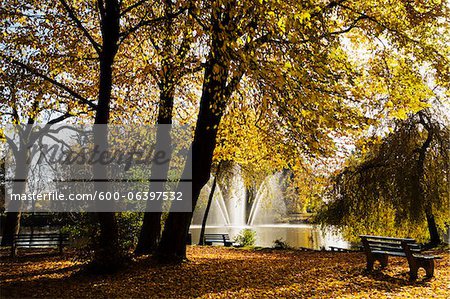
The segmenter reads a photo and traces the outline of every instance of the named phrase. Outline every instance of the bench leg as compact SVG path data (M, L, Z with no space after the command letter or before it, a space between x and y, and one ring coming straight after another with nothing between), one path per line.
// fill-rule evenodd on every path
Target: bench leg
M409 271L410 279L411 281L415 281L418 277L418 268L416 267L410 267L410 273Z
M410 279L411 281L415 281L418 277L418 272L419 266L417 260L414 258L407 258L408 264L410 269L409 273Z
M434 260L432 259L423 259L417 258L411 262L409 260L410 272L410 280L415 281L418 277L418 272L419 268L424 268L426 272L426 277L431 279L434 275Z
M418 268L422 267L423 268L425 269L427 278L432 278L434 275L434 260L432 259L421 259L419 260L418 261Z
M372 255L368 255L367 258L367 262L366 269L367 271L371 271L373 270L373 266L375 261L375 259Z
M432 278L434 275L434 260L431 260L427 261L427 262L425 267L424 267L426 271L426 277L428 278Z
M378 261L380 262L381 266L381 268L385 268L388 264L388 256L386 255L382 255L378 257Z
M367 256L367 265L366 267L367 271L372 271L375 261L379 261L381 268L385 268L388 264L388 256L383 254L370 254L368 255Z
M14 257L16 256L18 252L17 247L14 242L11 246L11 256Z

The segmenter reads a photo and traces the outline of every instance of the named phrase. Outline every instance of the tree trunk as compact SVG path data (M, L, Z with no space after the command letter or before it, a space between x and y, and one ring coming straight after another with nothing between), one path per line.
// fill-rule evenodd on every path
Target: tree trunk
M14 154L15 160L15 169L14 178L17 180L13 182L12 190L12 194L24 194L26 190L26 179L28 175L29 166L28 161L29 149L27 144L30 136L31 130L27 130L30 128L29 126L25 132L25 141L22 140L19 147L18 152ZM8 210L12 210L11 212L7 212L5 221L2 225L2 237L1 246L10 246L13 242L14 235L19 233L20 229L20 224L21 214L20 209L22 202L20 201L10 201L8 205ZM29 121L28 126L32 125L34 123ZM6 205L6 198L5 203Z
M434 247L441 243L440 237L431 207L431 204L424 202L426 200L425 195L423 184L422 186L425 176L425 163L426 153L431 144L434 134L433 129L420 112L419 113L420 121L421 123L427 131L428 134L426 139L422 145L418 150L419 154L417 167L418 165L418 178L417 182L418 192L417 196L420 197L419 203L424 203L425 207L425 213L428 225L430 236L430 241L427 247Z
M1 246L11 246L13 242L14 235L19 233L20 227L21 212L7 212L6 214L5 223L2 224L3 228Z
M135 250L135 254L148 254L153 252L156 248L161 235L161 212L146 212L144 215L143 222L140 233L137 246ZM158 124L165 124L170 125L172 121L174 94L173 87L168 90L162 90L160 94L158 120ZM162 149L168 154L167 158L171 160L171 144L170 127L166 126L158 126L155 150ZM165 163L161 165L154 163L151 169L151 174L152 180L156 176L153 174L157 172L159 177L167 177L169 169L169 163ZM150 190L159 191L164 191L164 182L151 181L150 186ZM156 209L156 205L162 206L162 201L147 202L148 205L153 205L153 209Z
M103 46L100 55L100 70L99 89L98 104L95 119L95 125L105 125L109 123L109 118L112 84L112 75L113 71L112 67L118 48L119 33L120 7L118 0L106 0L103 7L103 2L99 0L99 8L101 16L101 26ZM97 219L100 225L100 236L92 264L94 271L105 272L113 271L119 268L123 262L123 256L119 246L118 235L118 229L115 214L114 212L97 212ZM94 144L100 144L107 145L107 134L101 134L107 128L103 128L94 129ZM106 170L101 163L94 164L94 178L106 178ZM103 188L96 182L96 188L101 189Z
M173 36L174 27L172 18L169 18L164 21L164 27L166 38L164 39L162 48L163 54L161 65L162 76L159 80L160 96L157 124L172 124L175 82L178 81L177 73L174 69L172 58L175 55L173 51L174 47L171 37ZM162 212L145 212L140 233L137 245L134 254L149 254L155 251L159 242L161 235L161 230ZM169 161L171 158L171 143L170 128L161 128L158 126L156 146L167 152ZM169 163L162 165L152 165L151 173L151 177L155 179L154 173L158 172L160 178L167 177L169 169ZM173 13L173 2L170 0L164 0L164 7L165 14L169 15ZM150 185L150 190L160 191L164 190L165 183L152 181ZM161 209L161 201L151 202L146 203L148 208L151 203L154 210ZM182 60L181 56L177 58ZM167 142L169 144L161 144Z
M217 181L217 177L219 173L220 168L220 164L219 164L216 175L214 178L206 207L203 218L202 223L199 240L199 245L204 245L204 237L207 219L209 214L210 209L213 199L216 187Z
M201 190L209 179L210 175L213 154L216 144L216 138L219 124L224 112L226 100L223 93L225 92L228 75L228 64L222 61L218 61L212 57L220 57L219 53L209 55L209 65L205 68L204 82L200 104L199 116L197 120L192 149L192 212L185 212L169 213L157 251L157 256L161 261L170 262L180 262L186 258L186 240L195 207ZM185 173L182 177L189 177L189 173ZM185 171L189 171L186 167Z
M219 125L226 108L226 104L241 76L231 78L230 85L227 84L229 79L230 56L227 52L227 42L233 39L230 32L226 29L231 19L230 12L233 8L229 5L225 8L218 7L212 8L211 19L211 40L210 51L205 69L198 117L191 149L192 157L192 210L188 212L170 212L166 221L159 246L157 250L157 257L163 262L180 262L186 258L186 241L194 210L201 190L208 181L210 176L213 155L216 144L216 139ZM190 169L186 167L182 177L190 177ZM178 188L182 192L182 186Z
M438 231L434 216L432 213L431 209L426 209L426 216L430 238L429 247L434 247L440 244L441 243L441 239Z

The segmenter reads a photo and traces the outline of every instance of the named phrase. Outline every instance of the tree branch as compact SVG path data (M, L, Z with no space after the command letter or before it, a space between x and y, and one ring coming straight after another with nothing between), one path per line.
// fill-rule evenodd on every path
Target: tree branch
M120 33L120 34L121 40L120 38L119 44L121 44L128 36L136 31L142 27L155 24L167 19L174 18L175 18L188 9L186 7L182 7L177 11L173 13L167 14L164 16L148 20L143 19L140 21L134 26L125 31Z
M67 86L61 83L54 79L53 79L42 73L39 70L13 58L8 56L1 53L0 52L0 57L5 58L6 61L9 61L14 64L26 70L34 75L39 77L47 81L66 92L76 99L81 103L87 105L93 109L97 109L97 105L83 97L79 94Z
M61 122L66 119L75 116L73 115L68 112L64 114L47 122L47 124L52 125L50 124L55 124Z
M123 10L120 14L121 18L123 16L127 13L143 4L149 0L141 0L129 6Z
M69 16L75 24L78 29L80 29L93 46L96 52L100 55L101 51L101 47L99 43L98 44L83 25L81 21L78 19L73 10L68 4L65 0L59 0L62 5L67 12Z
M359 17L355 19L350 26L346 28L338 31L330 32L329 35L336 35L346 33L350 31L354 28L355 28L358 22L365 19L369 19L369 17L365 15L360 15ZM327 35L324 35L321 37L325 37Z

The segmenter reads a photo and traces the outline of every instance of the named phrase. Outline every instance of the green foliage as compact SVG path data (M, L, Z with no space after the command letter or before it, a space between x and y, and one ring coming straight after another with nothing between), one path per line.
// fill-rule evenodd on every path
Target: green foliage
M89 213L79 213L74 215L73 216L73 220L66 224L62 227L61 231L68 234L71 241L70 244L78 250L88 252L94 249L95 244L95 240L98 239L98 225L94 219L94 215Z
M438 115L435 110L427 109L416 114L403 121L399 121L392 133L368 148L367 152L361 151L354 157L349 166L339 173L334 179L333 188L328 195L333 199L322 209L316 220L324 224L332 225L343 232L346 238L352 241L357 241L358 234L371 234L404 237L412 237L424 242L427 238L428 234L427 230L435 226L443 231L450 221L449 207L449 165L448 146L450 139L448 120ZM428 221L430 216L434 217L436 225Z
M246 246L252 246L255 244L256 240L256 233L254 230L250 229L243 229L243 231L242 229L237 237L236 235L235 242L236 242L245 247Z
M143 214L134 212L123 212L117 214L117 220L119 231L119 238L120 246L125 250L129 250L134 249L137 242L142 222Z
M95 219L95 215L91 213L82 213L75 215L76 219L70 224L65 225L62 229L63 232L69 234L74 247L81 250L88 251L93 250L98 245L97 242L99 235L99 224ZM137 242L137 240L142 221L142 213L128 212L121 213L117 213L116 215L119 234L119 245L125 251L133 249Z

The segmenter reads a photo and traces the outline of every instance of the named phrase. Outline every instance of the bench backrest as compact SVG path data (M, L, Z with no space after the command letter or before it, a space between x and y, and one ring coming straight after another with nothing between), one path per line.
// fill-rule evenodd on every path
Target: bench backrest
M364 248L367 252L377 251L394 252L401 253L401 252L405 253L405 245L409 250L409 251L413 253L417 253L421 251L421 247L414 239L408 238L397 238L377 236L364 235L360 236L362 241Z
M205 240L210 241L215 241L219 242L228 241L230 240L228 234L205 234Z
M15 246L43 246L66 245L68 242L68 234L52 233L46 233L30 234L18 234L14 236L14 242L13 242Z

